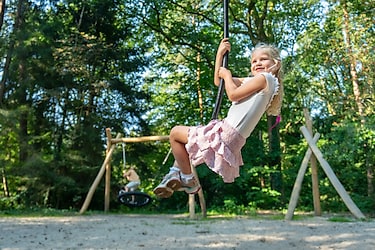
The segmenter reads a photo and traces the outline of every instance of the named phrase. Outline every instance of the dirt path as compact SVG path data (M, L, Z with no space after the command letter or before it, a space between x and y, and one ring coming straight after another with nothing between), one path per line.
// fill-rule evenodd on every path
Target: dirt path
M375 249L375 222L328 222L327 218L319 217L296 221L270 220L242 218L226 219L210 218L203 220L191 220L181 216L159 215L103 215L56 217L32 217L22 218L16 217L0 218L0 249L127 249L131 250L140 249L149 250L168 249L205 249L209 250L216 249L256 249L267 250L294 249L298 250L319 249L352 249L371 250Z

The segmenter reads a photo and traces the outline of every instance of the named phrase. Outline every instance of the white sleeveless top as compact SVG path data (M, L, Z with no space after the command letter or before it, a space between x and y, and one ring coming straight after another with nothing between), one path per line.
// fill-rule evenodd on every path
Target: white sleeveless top
M248 97L238 102L232 102L232 104L225 119L226 123L227 122L241 134L244 138L248 138L261 118L264 113L270 105L271 101L273 100L274 96L278 94L279 84L278 79L273 75L267 72L263 72L259 74L263 74L266 79L267 85L265 89L255 93ZM248 84L252 77L244 78L243 84Z

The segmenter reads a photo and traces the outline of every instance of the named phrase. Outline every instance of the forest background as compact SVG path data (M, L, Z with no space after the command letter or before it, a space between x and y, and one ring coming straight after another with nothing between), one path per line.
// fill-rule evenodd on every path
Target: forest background
M58 1L0 0L0 167L2 176L0 202L0 210L38 208L79 209L104 160L106 147L105 128L111 128L113 135L120 133L125 137L135 137L147 135L167 135L174 124L199 125L210 121L218 89L213 85L214 54L223 35L223 2L218 0L141 0L137 1L123 0L64 0ZM306 125L307 113L312 117L314 133L319 132L321 136L317 143L327 161L357 206L365 213L375 215L375 191L374 187L375 155L374 103L375 55L375 2L363 0L230 0L229 5L229 30L232 50L229 56L229 67L235 76L249 76L249 54L257 42L273 43L282 51L285 93L281 122L275 129L270 129L276 118L264 116L247 142L242 152L245 164L241 169L241 175L233 184L224 184L222 179L203 166L197 168L204 192L208 209L241 213L253 209L286 209L300 165L308 147L299 127ZM171 156L163 163L169 150L169 142L118 144L112 160L111 209L119 209L116 199L117 191L125 183L121 174L124 167L135 166L142 180L142 189L150 194L174 161ZM347 211L346 207L320 167L318 172L322 211ZM171 199L155 200L148 210L160 212L187 210L187 196L179 191ZM304 179L297 209L311 211L313 207L310 167ZM102 211L104 202L104 180L95 192L89 209ZM226 113L230 104L224 95L219 117ZM122 145L127 153L124 161Z

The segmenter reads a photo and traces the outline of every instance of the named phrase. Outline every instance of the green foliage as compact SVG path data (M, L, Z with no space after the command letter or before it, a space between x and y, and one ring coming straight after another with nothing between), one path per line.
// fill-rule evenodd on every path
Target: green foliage
M133 26L121 27L123 6L111 1L94 1L84 4L73 1L66 5L61 2L44 9L36 4L22 6L25 20L15 20L21 25L13 27L13 33L2 33L6 36L16 36L17 43L8 45L14 47L13 58L6 83L6 93L0 100L5 119L1 120L1 134L1 147L8 148L0 158L4 169L3 174L7 181L6 189L10 197L18 196L17 202L26 206L41 206L59 208L75 208L79 207L103 159L104 143L103 136L105 127L111 127L121 132L125 124L131 124L131 130L147 133L147 128L142 116L145 112L141 104L148 98L135 82L135 77L148 61L142 55L147 46L139 46L123 38L130 37L129 29ZM8 147L12 137L14 146ZM20 67L25 70L19 72Z
M0 200L0 209L1 211L16 210L20 210L24 208L23 202L21 205L19 201L20 197L17 195L13 195L15 196L7 197L1 197Z
M191 125L204 124L210 120L217 92L212 80L215 54L222 35L222 3L215 1L87 1L68 0L51 3L43 1L22 2L22 9L17 9L16 3L9 3L0 35L1 68L0 73L0 166L4 181L0 186L4 190L0 197L0 209L23 209L41 207L52 209L79 209L103 162L105 155L105 128L111 128L113 138L118 132L129 138L145 135L167 135L175 124ZM312 113L314 130L322 135L317 145L356 204L367 213L375 210L374 178L375 167L374 100L374 5L371 1L342 3L322 1L278 1L235 1L230 3L230 36L232 47L229 57L229 67L235 76L249 75L249 53L257 42L262 41L276 44L282 50L285 93L282 120L277 129L269 133L266 118L262 119L242 150L244 165L241 169L241 175L234 183L225 184L220 177L203 165L198 170L208 207L223 213L248 214L258 209L285 209L307 146L298 128L305 124L304 107ZM172 156L163 163L169 149L168 142L126 144L126 166L135 166L141 177L143 191L152 195L152 189L158 184L173 162ZM122 177L124 162L120 143L112 157L111 208L123 212L136 211L120 206L116 201L117 190L125 183ZM323 211L347 211L324 172L319 169L320 192ZM187 208L187 195L178 191L170 199L156 200L142 212L185 212ZM308 170L304 179L298 205L301 210L312 210L311 176ZM104 183L100 182L89 208L102 211L104 200ZM360 102L353 93L353 79L350 69L350 59L355 57L356 68ZM348 27L352 45L350 54L343 35L345 9L348 13ZM230 104L224 97L220 117L224 116ZM359 112L357 103L363 103L363 111ZM268 140L271 133L276 140Z

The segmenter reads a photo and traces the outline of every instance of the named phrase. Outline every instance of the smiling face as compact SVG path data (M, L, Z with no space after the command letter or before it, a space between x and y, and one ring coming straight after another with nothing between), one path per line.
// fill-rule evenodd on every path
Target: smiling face
M253 51L252 55L251 66L251 71L254 76L262 72L274 72L278 70L277 60L276 60L270 56L267 49L260 48Z

